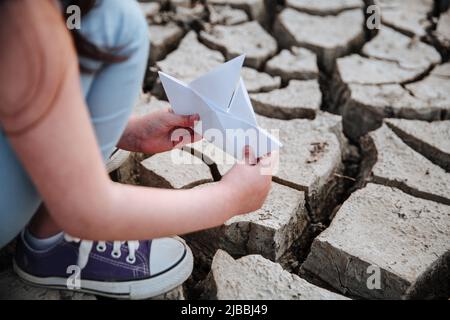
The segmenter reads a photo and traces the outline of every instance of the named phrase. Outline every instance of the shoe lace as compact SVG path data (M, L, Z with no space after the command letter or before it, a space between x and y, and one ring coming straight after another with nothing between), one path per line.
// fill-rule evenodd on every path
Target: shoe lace
M79 250L77 265L82 269L87 265L89 257L93 247L94 241L88 240L83 240L64 233L64 237L66 241L71 242L80 243ZM128 247L128 254L125 260L132 265L136 260L135 254L139 247L139 241L113 241L113 249L111 253L112 257L118 259L121 255L121 246L125 243ZM106 241L98 241L96 250L103 253L106 249Z

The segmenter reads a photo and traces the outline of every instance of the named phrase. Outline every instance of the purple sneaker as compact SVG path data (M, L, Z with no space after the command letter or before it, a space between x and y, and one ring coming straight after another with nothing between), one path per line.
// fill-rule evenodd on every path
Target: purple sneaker
M82 240L65 235L53 246L45 250L36 250L28 246L23 231L17 243L16 253L14 261L14 271L24 280L36 285L60 289L81 291L109 297L127 299L144 299L159 295L169 291L180 285L190 276L193 266L193 258L189 247L180 238L164 238L146 241L108 242L97 242Z

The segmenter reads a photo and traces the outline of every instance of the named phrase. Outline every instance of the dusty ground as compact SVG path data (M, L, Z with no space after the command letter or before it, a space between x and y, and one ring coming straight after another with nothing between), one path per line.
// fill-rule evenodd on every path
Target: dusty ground
M148 20L152 49L143 94L135 111L141 114L167 105L156 71L161 70L188 81L231 58L243 53L248 54L243 75L261 127L279 129L282 143L280 170L274 177L272 190L263 208L245 216L233 218L220 228L185 236L195 253L196 263L194 273L184 286L163 297L168 299L203 298L225 299L250 298L288 299L403 298L450 298L450 104L450 12L443 12L446 1L320 0L205 0L192 3L188 0L141 1ZM113 174L114 179L125 183L174 188L189 188L219 180L231 166L221 163L221 152L206 143L198 143L185 148L186 155L198 158L198 165L178 166L171 162L169 153L153 156L135 154ZM21 298L74 299L95 297L29 288L9 272L12 247L0 252L0 287ZM367 11L374 1L382 11L380 28L368 29L366 22L370 15Z

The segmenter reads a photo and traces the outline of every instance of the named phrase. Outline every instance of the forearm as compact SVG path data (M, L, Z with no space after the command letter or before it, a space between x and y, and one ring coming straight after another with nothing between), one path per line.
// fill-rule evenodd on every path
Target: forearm
M87 205L90 201L84 202L85 206L70 214L66 210L64 214L65 218L61 222L61 227L67 232L77 237L94 240L140 240L187 233L218 226L222 224L237 212L232 190L226 190L223 184L217 183L198 188L186 190L172 190L140 187L110 183L108 196L96 197L99 203Z

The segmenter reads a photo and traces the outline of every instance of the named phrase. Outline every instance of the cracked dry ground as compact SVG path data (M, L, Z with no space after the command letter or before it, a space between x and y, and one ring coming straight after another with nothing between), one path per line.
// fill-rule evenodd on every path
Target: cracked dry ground
M161 70L185 81L189 81L231 58L245 52L247 59L242 73L261 127L279 130L282 143L279 171L275 174L268 199L260 210L231 219L218 228L184 236L193 250L196 260L193 276L182 286L158 299L345 299L450 298L450 62L450 11L446 10L444 1L408 0L315 0L208 0L192 3L187 0L155 2L142 1L141 6L148 18L152 49L143 93L135 111L140 114L168 106L156 72ZM120 182L167 188L201 188L204 184L217 182L231 167L223 163L224 154L208 142L197 142L177 151L194 162L191 166L172 164L170 152L154 155L132 154L125 164L111 175ZM13 247L2 251L0 258L0 287L8 289L8 296L51 299L89 299L93 296L37 289L22 284L10 271L9 260ZM367 7L375 3L382 8L381 28L373 30L366 29ZM367 283L373 267L380 271L381 289L369 289Z

